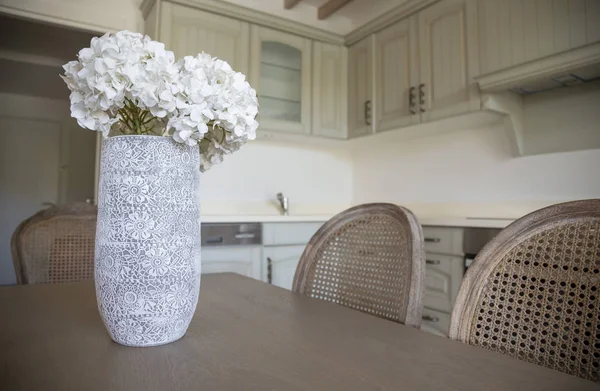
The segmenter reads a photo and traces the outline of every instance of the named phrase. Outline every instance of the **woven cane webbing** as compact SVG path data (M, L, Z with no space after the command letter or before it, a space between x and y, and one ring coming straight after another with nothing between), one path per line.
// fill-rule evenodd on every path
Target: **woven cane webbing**
M534 230L525 235L513 237L511 242L514 246L505 249L486 279L481 284L478 297L472 294L472 317L461 338L465 342L583 378L598 381L600 360L600 217L578 217L565 219ZM474 263L487 261L478 256Z
M53 283L74 282L94 278L94 249L96 226L96 206L85 204L70 205L54 207L40 212L24 222L18 227L13 236L13 259L19 283Z
M396 206L390 205L382 209L378 203L374 206L358 206L333 218L333 224L326 225L312 238L301 260L297 274L303 274L302 281L296 281L295 289L309 296L335 303L396 322L405 323L409 311L415 312L410 298L412 289L416 289L415 296L420 290L421 280L413 284L413 266L420 273L422 262L422 243L420 227L410 224L408 217L413 215ZM420 302L417 316L412 316L420 319ZM413 259L413 249L418 255ZM422 272L417 279L423 279ZM417 249L413 248L415 240Z

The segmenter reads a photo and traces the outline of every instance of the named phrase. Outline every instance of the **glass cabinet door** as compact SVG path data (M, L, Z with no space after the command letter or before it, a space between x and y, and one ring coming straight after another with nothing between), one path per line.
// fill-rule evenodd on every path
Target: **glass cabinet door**
M310 133L310 103L311 85L310 81L311 47L311 41L307 39L261 27L252 26L252 65L250 82L257 91L260 105L259 114L260 129L272 131L305 134Z

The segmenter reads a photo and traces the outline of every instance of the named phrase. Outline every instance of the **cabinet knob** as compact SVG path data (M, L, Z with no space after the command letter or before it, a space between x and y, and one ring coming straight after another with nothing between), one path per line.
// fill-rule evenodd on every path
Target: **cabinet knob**
M425 84L420 84L419 88L420 104L420 110L421 112L425 112Z
M272 284L272 259L269 257L267 257L267 282L268 284Z

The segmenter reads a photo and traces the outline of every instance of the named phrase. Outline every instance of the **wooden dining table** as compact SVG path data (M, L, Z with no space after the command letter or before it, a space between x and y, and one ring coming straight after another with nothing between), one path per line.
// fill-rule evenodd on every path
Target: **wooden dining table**
M102 323L97 307L93 281L69 284L47 284L0 287L0 390L102 390L159 391L172 390L462 390L484 391L503 390L544 390L571 391L599 390L599 386L595 383L483 349L436 336L325 301L311 298L235 274L219 274L202 276L200 299L190 327L182 339L163 346L143 348L125 347L112 342Z

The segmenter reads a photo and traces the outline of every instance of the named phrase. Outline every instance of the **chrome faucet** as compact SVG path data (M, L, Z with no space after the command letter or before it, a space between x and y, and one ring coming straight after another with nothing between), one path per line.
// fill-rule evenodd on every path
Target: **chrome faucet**
M289 215L289 201L287 197L284 197L282 193L278 193L277 196L277 200L279 201L281 209L283 215Z

